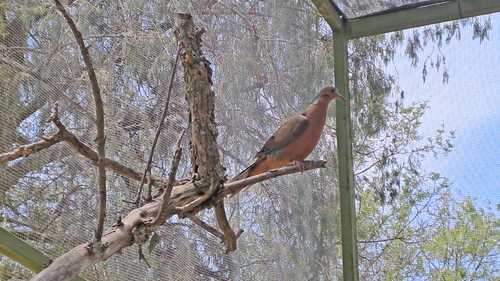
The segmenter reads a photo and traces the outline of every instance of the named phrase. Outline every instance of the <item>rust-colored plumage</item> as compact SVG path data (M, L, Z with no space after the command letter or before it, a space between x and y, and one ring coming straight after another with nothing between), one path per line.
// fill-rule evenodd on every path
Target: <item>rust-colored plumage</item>
M301 163L313 150L318 143L325 124L328 107L331 100L343 97L337 93L336 89L332 87L325 87L320 93L313 103L301 114L286 120L270 138L265 143L259 152L257 153L255 162L238 174L233 180L237 180L245 178L282 167L297 162Z

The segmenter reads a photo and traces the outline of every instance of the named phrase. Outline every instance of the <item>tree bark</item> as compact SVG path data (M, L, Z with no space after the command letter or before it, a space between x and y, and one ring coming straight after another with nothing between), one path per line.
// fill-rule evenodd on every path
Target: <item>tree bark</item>
M161 197L156 199L152 202L131 211L126 217L115 224L112 230L103 235L101 242L104 248L101 254L96 254L88 249L89 243L83 244L76 247L65 254L59 257L45 269L35 276L31 281L62 281L71 280L75 277L88 266L105 260L119 252L124 248L133 245L135 241L134 234L137 230L148 233L152 231L153 223L165 200L169 200L165 214L166 218L180 214L180 207L184 206L187 202L191 202L196 200L201 196L198 192L199 184L190 182L173 188L170 199ZM203 204L196 207L192 212L195 213L207 208L213 207L224 199L225 197L233 195L241 191L244 187L276 177L283 175L300 172L302 170L297 166L288 166L276 170L264 173L241 180L228 183L214 196ZM325 167L325 161L306 161L304 164L304 170L308 170ZM201 187L209 187L206 185Z
M180 46L184 51L181 56L181 59L184 70L184 76L186 91L186 98L188 105L191 139L191 159L193 167L193 172L201 178L209 181L211 185L221 185L224 174L224 169L220 161L219 153L216 140L218 134L216 126L214 113L215 107L215 95L212 89L212 85L210 64L203 54L201 47L201 36L205 30L195 28L191 15L187 14L176 14L175 19L175 34Z

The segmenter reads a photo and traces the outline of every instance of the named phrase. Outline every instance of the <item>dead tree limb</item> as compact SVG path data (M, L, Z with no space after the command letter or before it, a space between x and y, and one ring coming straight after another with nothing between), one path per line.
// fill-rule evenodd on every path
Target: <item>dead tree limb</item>
M0 166L10 161L16 160L16 159L30 156L31 155L44 149L48 148L57 143L64 141L64 134L60 131L59 131L49 136L41 138L42 140L29 144L20 146L16 148L12 151L3 153L0 154Z
M134 244L134 232L138 229L144 229L144 231L152 231L153 226L151 224L157 216L163 202L167 198L159 197L153 201L139 208L133 210L118 224L110 231L102 237L103 252L100 254L96 254L89 250L89 243L80 245L54 260L49 266L34 277L31 281L69 281L90 265L103 261L125 248ZM257 175L242 180L226 183L217 194L208 201L194 209L193 215L204 208L210 208L226 197L238 193L246 186L284 175L288 174L301 172L301 168L295 165L285 167ZM166 214L167 219L175 214L179 215L179 208L201 196L198 192L198 188L194 183L190 182L185 184L173 187ZM325 161L304 161L304 170L323 168L325 165ZM206 184L204 188L209 188Z
M205 58L201 48L202 36L205 30L196 28L191 15L187 14L175 14L175 34L180 46L184 51L182 58L186 91L186 99L188 104L191 133L191 160L194 167L193 172L203 180L209 182L209 187L202 196L182 207L183 212L190 212L200 204L208 200L218 192L224 177L224 168L220 161L217 139L218 134L215 119L215 94L212 90L212 73L209 61ZM236 241L241 232L235 233L231 227L225 213L224 204L222 200L214 205L217 223L223 234L227 253L236 250Z
M182 154L182 139L184 135L184 130L179 137L176 146L176 150L173 157L167 185L165 189L161 189L163 192L163 201L157 216L153 222L154 226L159 226L164 224L166 219L169 201L175 181L175 179L180 162Z
M97 166L98 158L98 153L89 146L78 139L78 137L68 130L58 118L51 118L51 121L55 124L59 131L53 135L47 137L43 137L41 141L36 142L18 147L11 151L0 154L0 164L1 164L34 154L46 149L59 142L63 141L70 145L73 150L82 156L90 160L93 164ZM137 181L141 181L141 173L138 172L118 162L108 158L104 158L104 166L123 176ZM160 189L166 185L167 181L156 177L149 177L147 184L151 179L151 184ZM56 139L60 138L62 139L57 141L52 138Z
M104 163L105 155L105 133L104 114L103 103L97 78L89 51L85 43L82 35L75 23L69 15L59 0L54 0L56 7L65 19L73 34L78 45L88 73L95 105L96 121L97 132L95 142L96 140L98 155L98 183L99 187L98 222L97 229L95 235L96 241L100 242L103 231L106 214L106 205L107 201L106 190L106 171Z
M224 168L221 164L216 139L218 134L217 131L214 112L215 108L215 95L212 89L211 68L201 49L201 37L204 32L204 29L197 29L194 24L191 15L187 14L175 14L175 35L183 52L181 56L181 60L184 70L184 76L186 91L186 98L188 105L188 115L191 137L191 160L193 167L193 175L208 183L208 190L199 190L205 193L203 196L183 207L183 211L188 211L207 200L216 192L223 182L224 174Z
M224 234L219 231L215 228L211 226L207 223L205 222L201 219L194 215L188 217L193 223L199 226L207 231L213 235L221 239L221 241L224 241Z
M219 227L223 234L223 239L227 253L231 252L236 250L237 246L237 240L244 231L240 229L236 234L231 227L228 220L225 212L224 201L222 200L216 203L215 203L214 207L217 223Z

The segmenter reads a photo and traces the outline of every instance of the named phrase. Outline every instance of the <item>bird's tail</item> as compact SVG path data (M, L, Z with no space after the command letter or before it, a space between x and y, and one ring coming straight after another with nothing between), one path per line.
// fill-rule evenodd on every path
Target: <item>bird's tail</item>
M231 181L235 181L243 179L249 177L249 176L251 172L255 167L256 165L256 161L249 166L243 170L241 172L231 179Z
M231 181L235 181L243 179L248 177L252 175L252 173L260 162L265 158L260 158L256 160L246 168L243 170L237 175L231 179Z

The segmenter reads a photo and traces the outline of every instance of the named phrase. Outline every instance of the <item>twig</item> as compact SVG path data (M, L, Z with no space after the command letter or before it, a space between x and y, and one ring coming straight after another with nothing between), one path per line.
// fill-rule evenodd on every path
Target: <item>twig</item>
M79 47L82 56L86 67L90 82L95 105L96 121L97 132L95 141L97 145L98 159L97 163L98 165L99 200L98 221L97 229L95 235L96 241L99 243L101 239L106 215L106 172L104 163L105 155L105 137L104 114L103 103L97 78L89 52L88 48L86 46L82 35L75 23L69 15L59 0L54 0L57 8L65 19L71 30Z
M237 246L237 240L243 231L240 229L236 234L233 230L230 225L226 215L224 205L224 200L216 203L214 207L217 223L219 227L223 233L223 239L226 249L226 253L232 252L236 250Z
M190 216L187 217L192 221L192 222L201 227L213 235L219 238L223 241L224 241L224 234L220 232L216 229L203 221L199 218L194 215Z
M186 130L183 130L177 142L176 146L176 150L173 157L167 185L163 193L163 202L158 213L158 214L152 224L156 226L162 225L165 221L167 216L167 211L173 186L175 182L175 179L180 162L182 154L182 140Z
M405 237L397 236L395 236L395 237L383 239L375 240L358 240L358 243L363 244L374 243L378 243L391 241L398 240L405 241L406 239Z
M164 121L168 112L171 94L173 86L173 79L174 81L177 66L181 51L181 47L179 45L177 52L176 57L171 74L168 90L167 97L163 112L157 129L155 135L149 156L148 161L138 188L137 196L135 202L134 202L137 208L140 202L144 183L145 179L147 175L150 171L155 149L160 134L163 127ZM150 187L147 194L146 201L152 201L151 191Z

